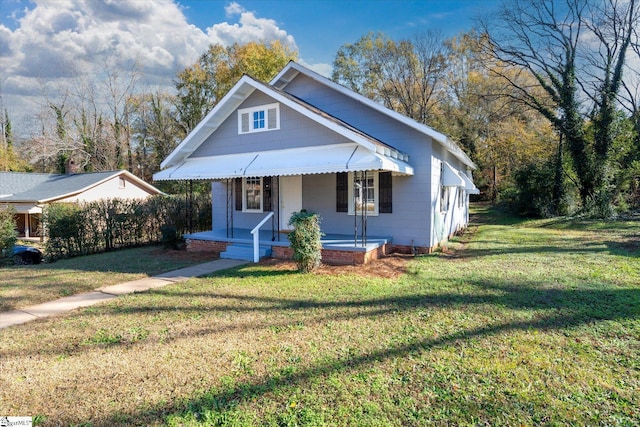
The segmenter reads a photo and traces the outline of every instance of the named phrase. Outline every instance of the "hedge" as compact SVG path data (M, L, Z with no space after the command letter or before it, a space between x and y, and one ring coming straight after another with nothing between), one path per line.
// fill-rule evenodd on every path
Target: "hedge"
M92 202L77 203L54 203L46 207L43 213L43 222L47 238L45 246L45 256L50 260L66 257L77 256L154 243L163 241L163 230L170 229L175 230L174 237L181 238L184 234L211 229L211 201L210 194L196 194L192 201L191 215L188 215L188 203L184 196L168 196L164 195L154 196L144 200L122 199L104 199Z
M4 256L9 257L12 255L13 248L17 238L17 233L15 229L15 211L13 207L6 205L0 205L0 259Z

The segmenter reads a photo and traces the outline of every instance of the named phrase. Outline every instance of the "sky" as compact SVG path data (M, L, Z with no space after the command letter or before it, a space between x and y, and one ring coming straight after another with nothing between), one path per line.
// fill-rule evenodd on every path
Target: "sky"
M382 32L393 39L407 38L428 30L441 31L443 36L449 37L472 28L478 14L490 13L498 7L501 0L172 0L0 0L0 78L2 103L9 113L15 133L23 136L36 131L34 116L40 109L44 99L60 99L61 91L73 84L78 85L78 76L95 74L109 67L122 67L123 75L136 63L144 76L141 83L149 87L170 90L176 73L195 62L211 43L229 44L265 40L278 40L298 50L300 63L329 77L333 59L340 46L354 42L369 32Z

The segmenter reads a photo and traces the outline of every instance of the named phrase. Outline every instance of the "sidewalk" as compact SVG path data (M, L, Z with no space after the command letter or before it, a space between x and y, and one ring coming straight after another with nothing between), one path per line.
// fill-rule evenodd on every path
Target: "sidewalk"
M39 318L47 317L73 310L77 308L89 306L115 298L121 295L144 291L165 286L169 284L184 281L190 278L205 275L216 271L234 267L246 263L245 261L226 259L220 259L176 270L150 277L96 289L94 291L80 294L7 312L0 313L0 329L24 323Z

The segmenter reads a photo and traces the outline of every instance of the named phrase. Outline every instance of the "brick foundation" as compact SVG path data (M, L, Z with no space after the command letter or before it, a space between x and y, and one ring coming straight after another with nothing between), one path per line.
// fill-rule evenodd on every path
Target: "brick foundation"
M411 246L395 246L383 245L375 249L367 252L361 251L338 250L332 249L322 249L322 262L331 265L359 265L366 264L383 257L387 254L389 250L404 253L411 253ZM219 253L224 252L231 243L227 242L187 239L186 242L186 249L190 252L215 252ZM289 260L293 259L293 251L290 247L280 246L272 246L271 258ZM426 248L417 248L421 250ZM429 253L427 252L418 252L421 253Z
M186 250L189 252L215 252L220 253L225 251L227 246L231 243L225 242L202 240L186 239Z
M289 260L293 259L293 251L290 247L278 246L272 246L272 258Z

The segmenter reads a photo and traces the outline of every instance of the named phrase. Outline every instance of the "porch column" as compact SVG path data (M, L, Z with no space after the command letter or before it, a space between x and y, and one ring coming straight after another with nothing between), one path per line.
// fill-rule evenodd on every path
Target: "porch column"
M233 226L234 228L233 220L234 220L233 216L235 208L234 203L234 194L235 178L227 178L226 183L226 236L233 238Z
M30 215L29 213L25 213L25 238L29 238L30 236L30 228L29 230L30 224Z
M358 216L360 216L361 238L362 247L366 247L367 237L367 214L368 196L367 171L360 171L362 172L355 171L353 174L353 182L349 184L353 185L354 229L354 247L357 247L358 227ZM358 215L358 205L360 208L360 215Z
M366 169L363 173L363 198L364 204L362 212L362 237L361 239L363 247L366 247L367 241L367 225L368 203L368 182L367 173Z
M276 231L277 241L280 241L280 232L281 228L280 219L280 176L276 176L276 181L275 179L276 184L274 189L272 189L272 197L278 198L275 204L275 208L277 212L276 215ZM272 201L272 207L274 204Z

